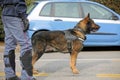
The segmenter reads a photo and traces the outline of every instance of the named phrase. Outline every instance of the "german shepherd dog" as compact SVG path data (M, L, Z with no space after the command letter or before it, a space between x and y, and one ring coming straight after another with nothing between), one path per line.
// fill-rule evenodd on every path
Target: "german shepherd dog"
M76 26L72 29L70 29L63 31L55 30L57 31L37 31L33 34L32 39L32 45L34 54L33 55L32 64L34 67L35 62L45 53L47 46L50 46L56 49L57 51L62 52L66 52L70 53L71 58L70 62L70 66L72 70L72 71L74 74L78 74L79 72L77 68L76 67L76 62L78 54L82 49L83 47L83 42L86 38L86 36L85 35L90 33L91 31L95 32L96 31L100 28L99 25L95 24L93 20L91 18L90 20L90 15L88 14L84 19L78 22ZM33 67L33 73L38 73L37 70L36 71Z

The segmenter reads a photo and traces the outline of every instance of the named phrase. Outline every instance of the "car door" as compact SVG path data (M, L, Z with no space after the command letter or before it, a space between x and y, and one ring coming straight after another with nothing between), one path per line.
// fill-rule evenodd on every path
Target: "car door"
M81 5L77 2L70 2L66 1L68 2L62 1L63 2L59 1L61 2L57 1L58 2L51 1L53 2L49 1L43 1L37 4L37 5L29 15L28 18L30 21L30 26L29 30L33 32L28 32L30 33L30 37L34 32L34 31L42 29L43 30L47 29L48 30L64 30L72 28L76 25L76 23L82 19L82 15L80 11L79 12L80 8L79 6Z
M74 27L79 20L81 20L82 16L80 12L79 11L80 8L79 5L80 7L79 3L75 2L52 2L47 4L46 4L41 11L40 14L41 17L50 21L50 26L51 30L64 30L69 29Z
M120 21L118 15L114 13L110 10L107 8L105 8L105 7L98 4L88 3L81 3L82 9L85 16L87 13L90 13L90 16L98 25L99 23L100 27L99 31L94 33L90 34L87 35L87 39L85 43L85 45L89 46L93 45L94 46L107 46L105 45L109 46L114 45L112 46L116 45L120 45Z

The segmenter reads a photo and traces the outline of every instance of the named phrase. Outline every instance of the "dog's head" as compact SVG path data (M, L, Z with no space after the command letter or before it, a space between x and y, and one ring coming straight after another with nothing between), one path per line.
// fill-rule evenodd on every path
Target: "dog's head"
M91 31L94 32L95 32L101 27L95 23L90 17L90 14L89 14L75 26L77 26L77 28L81 28L86 34L90 33Z

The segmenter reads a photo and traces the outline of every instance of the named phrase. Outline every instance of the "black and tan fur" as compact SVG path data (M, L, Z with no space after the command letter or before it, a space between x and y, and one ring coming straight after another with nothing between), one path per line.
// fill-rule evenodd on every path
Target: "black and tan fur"
M76 26L72 29L66 30L67 31L71 34L73 34L71 35L76 37L77 38L68 41L65 35L65 32L63 31L38 31L33 34L32 39L32 44L34 53L33 56L32 64L34 67L35 62L44 54L47 47L48 46L50 46L61 52L66 52L66 51L70 53L71 58L70 62L70 66L72 70L72 71L74 74L78 74L79 72L77 68L76 67L76 62L78 54L81 50L83 47L83 39L84 41L86 37L85 36L85 35L90 33L92 31L94 32L98 30L99 28L100 27L96 24L94 22L91 18L90 20L89 13L87 17L86 17L82 20L78 22ZM68 47L69 42L72 46L71 45L71 50L68 49L69 45ZM38 72L33 69L33 72L36 73Z

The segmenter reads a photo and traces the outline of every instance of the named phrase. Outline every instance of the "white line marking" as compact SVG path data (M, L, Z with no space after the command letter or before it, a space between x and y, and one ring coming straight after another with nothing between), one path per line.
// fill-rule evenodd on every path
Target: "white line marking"
M77 61L83 61L81 60L86 61L120 61L120 59L118 58L114 58L112 59L77 59ZM69 61L71 59L39 59L39 61ZM3 60L0 60L1 63ZM21 60L17 60L15 61L19 61Z
M114 59L77 59L77 61L83 61L81 60L86 61L120 61L120 59L116 59L118 58ZM69 61L71 59L40 59L42 60L38 59L41 61Z

